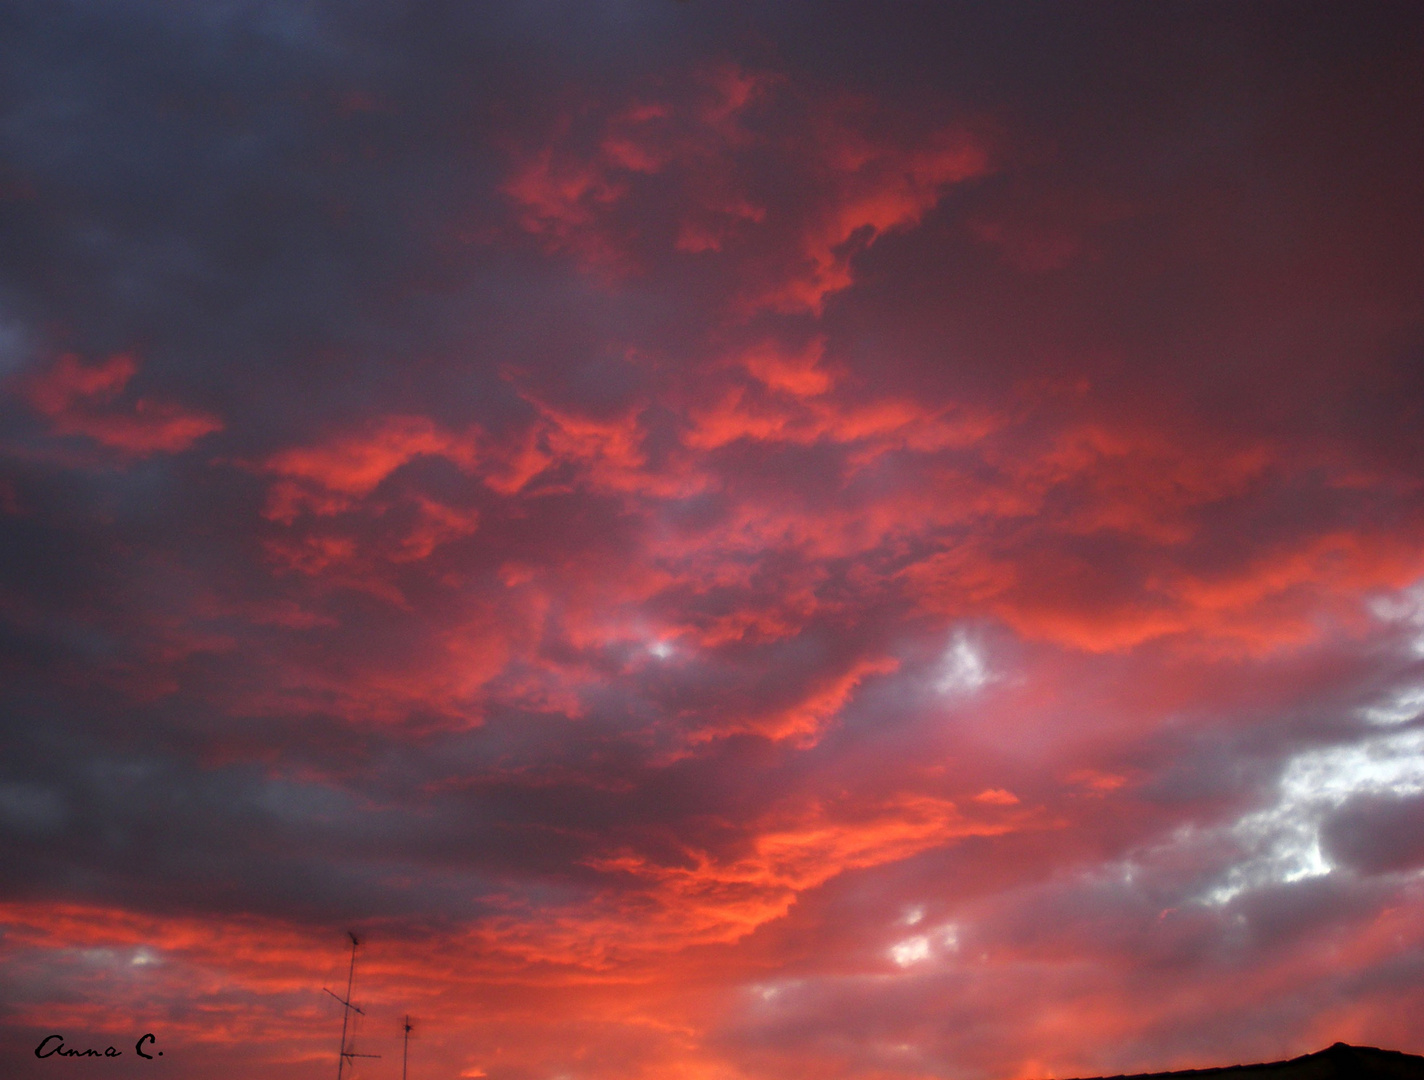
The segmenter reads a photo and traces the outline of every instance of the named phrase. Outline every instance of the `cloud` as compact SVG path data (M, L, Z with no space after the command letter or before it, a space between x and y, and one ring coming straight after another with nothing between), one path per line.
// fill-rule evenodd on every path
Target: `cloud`
M1424 848L1419 841L1419 819L1423 802L1418 796L1396 797L1364 795L1352 800L1326 824L1324 848L1327 856L1366 872L1399 871L1412 870L1424 862Z
M821 312L825 299L853 284L852 260L883 235L916 226L950 186L985 174L991 168L986 148L966 129L952 127L888 137L865 102L840 101L820 106L782 76L718 64L669 85L651 86L630 104L562 117L543 145L519 151L503 191L515 206L519 226L553 250L571 250L589 270L621 278L677 253L690 258L718 255L739 261L753 280L736 294L739 311ZM634 225L628 210L635 205L655 207L669 217ZM800 181L793 200L771 170L790 170ZM786 108L801 122L799 128L786 128Z
M28 379L22 391L33 408L47 419L56 435L86 437L127 457L141 459L156 453L180 453L205 436L223 429L223 421L213 415L188 409L176 403L140 397L125 406L119 399L139 368L136 360L129 354L115 354L96 364L87 365L74 353L61 354L48 368Z
M1416 1049L1424 950L1418 829L1421 648L1418 111L1417 19L1394 9L1218 21L1187 10L915 6L888 20L867 5L357 5L18 6L1 34L8 113L0 132L0 337L11 393L0 396L0 973L0 1052L21 1063L51 1024L115 1040L149 1017L173 1062L200 1060L213 1078L303 1075L336 1039L348 927L362 933L360 1047L394 1061L404 1015L417 1017L411 1068L504 1079L1086 1076L1287 1057L1342 1039Z

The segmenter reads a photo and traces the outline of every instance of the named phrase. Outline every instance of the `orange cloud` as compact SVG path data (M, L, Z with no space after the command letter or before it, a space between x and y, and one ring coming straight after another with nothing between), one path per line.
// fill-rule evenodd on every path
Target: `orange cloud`
M892 657L862 659L852 664L848 670L831 673L817 680L801 694L794 703L743 717L711 718L709 724L696 730L692 739L698 742L743 731L753 732L775 740L787 739L802 745L812 745L825 727L844 707L858 687L870 676L896 671L898 664Z
M721 855L695 849L681 850L677 862L656 861L630 850L593 858L589 864L606 874L632 879L635 891L614 893L621 916L598 915L599 933L585 938L580 949L568 940L564 957L597 966L622 950L679 950L698 944L737 942L767 923L785 917L801 895L846 872L885 865L972 836L997 836L1028 826L1023 814L975 819L964 815L953 802L925 795L902 794L875 805L857 808L832 808L815 803L779 820L770 819L752 830L740 853Z
M1359 596L1372 590L1401 588L1424 572L1424 556L1394 536L1377 534L1333 534L1302 538L1220 575L1204 576L1166 565L1139 589L1114 600L1095 595L1097 576L1078 562L1056 560L1019 573L987 606L1025 637L1050 640L1093 652L1125 650L1159 638L1183 636L1213 650L1246 655L1263 655L1312 643L1332 628L1360 626Z
M1389 532L1362 529L1282 536L1244 561L1236 559L1213 570L1195 569L1184 555L1218 542L1206 529L1206 511L1279 480L1280 455L1262 444L1239 447L1199 447L1127 426L1099 426L1063 430L1042 453L1004 455L1007 443L985 442L984 458L999 475L964 508L983 527L947 549L931 553L900 571L923 607L948 614L993 613L1022 635L1093 651L1120 651L1165 637L1190 637L1229 650L1256 654L1315 641L1324 628L1323 613L1340 626L1358 621L1357 598L1369 589L1400 588L1424 571L1424 560ZM1134 551L1135 564L1127 566L1091 557L1080 537Z

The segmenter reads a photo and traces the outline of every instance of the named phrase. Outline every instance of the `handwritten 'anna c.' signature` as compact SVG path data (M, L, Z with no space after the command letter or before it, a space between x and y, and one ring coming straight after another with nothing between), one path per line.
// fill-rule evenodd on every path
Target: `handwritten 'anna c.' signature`
M59 1057L121 1057L124 1053L111 1045L101 1052L91 1048L82 1050L66 1047L62 1034L53 1034L46 1037L36 1048L35 1053L36 1058ZM135 1043L135 1053L140 1057L151 1060L155 1055L145 1052L145 1044L156 1044L156 1036L151 1033L145 1033ZM163 1051L159 1050L155 1056L163 1056Z

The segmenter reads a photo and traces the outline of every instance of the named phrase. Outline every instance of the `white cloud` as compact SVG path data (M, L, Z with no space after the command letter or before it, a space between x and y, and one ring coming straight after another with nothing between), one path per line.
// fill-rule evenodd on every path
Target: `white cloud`
M1397 689L1384 703L1362 709L1356 715L1372 724L1384 726L1403 723L1417 719L1424 710L1424 684L1418 684Z
M1323 818L1358 794L1380 794L1399 797L1424 793L1424 730L1414 730L1364 739L1358 743L1310 750L1291 759L1282 774L1275 805L1244 816L1229 828L1230 836L1246 855L1200 898L1208 903L1221 906L1248 890L1275 883L1288 883L1329 874L1334 868L1320 846L1320 828Z
M961 629L956 631L942 663L940 676L934 686L941 694L971 693L983 687L992 677L982 651L971 642L965 632Z
M889 953L894 962L902 968L928 959L930 955L930 943L928 938L924 936L915 936L897 943L890 948Z
M1377 597L1368 603L1368 607L1374 616L1383 622L1401 624L1414 628L1416 632L1411 642L1413 651L1417 656L1424 657L1424 582L1419 582L1409 588L1388 596Z

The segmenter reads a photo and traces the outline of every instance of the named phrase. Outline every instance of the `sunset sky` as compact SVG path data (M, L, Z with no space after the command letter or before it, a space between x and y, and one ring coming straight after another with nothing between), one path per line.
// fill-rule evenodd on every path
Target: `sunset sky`
M688 0L0 0L0 1075L294 1080L335 1076L350 928L361 935L357 1080L396 1080L408 1012L411 1080L1018 1080L1279 1060L1343 1040L1424 1054L1424 8L1417 3L891 2ZM106 1063L34 1059L48 1033L125 1056ZM163 1059L134 1057L145 1031Z

